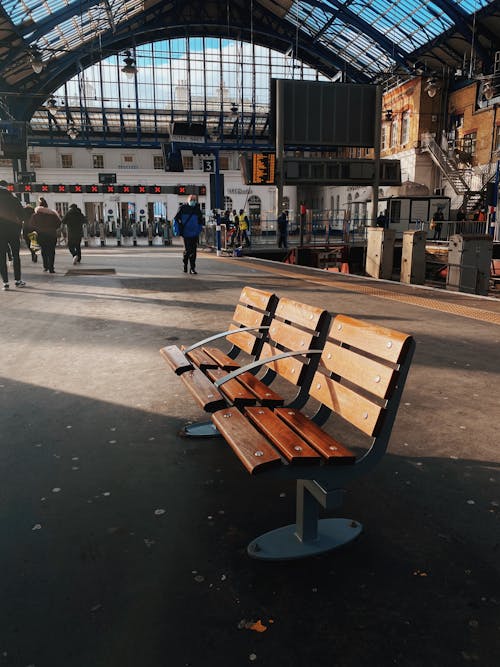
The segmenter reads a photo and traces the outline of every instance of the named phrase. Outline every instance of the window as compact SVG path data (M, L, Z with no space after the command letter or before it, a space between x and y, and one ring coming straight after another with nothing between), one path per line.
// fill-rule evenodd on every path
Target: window
M409 111L405 111L402 115L401 132L401 144L404 145L409 142L410 130L410 116Z
M496 152L500 152L500 124L496 126L495 133L496 131L495 140L495 150Z
M134 155L130 154L123 154L121 157L121 168L126 169L135 169L136 167L134 163Z
M233 202L232 198L228 196L224 196L224 209L227 210L232 211L233 209Z
M153 168L156 170L164 170L164 157L161 155L154 155L153 158Z
M68 212L69 206L68 202L56 202L55 204L55 208L61 218Z
M104 168L104 156L100 154L94 154L93 156L92 154L93 168L96 169L100 169Z
M381 129L381 149L382 151L388 149L387 138L388 131L387 133L387 128L384 124Z
M229 170L229 157L227 156L220 156L219 159L219 168L221 171L225 171Z
M390 146L391 148L397 146L398 142L398 129L399 131L397 119L391 123L390 132Z
M11 167L12 165L11 159L0 158L0 167Z
M193 170L193 156L184 156L183 154L182 158L183 168L186 170Z
M42 164L41 158L41 154L37 153L32 153L30 154L29 155L29 164L31 169L41 168Z
M72 154L62 154L61 157L61 164L62 168L71 168L73 167L73 163Z
M476 131L468 134L464 135L463 140L463 148L464 152L468 153L469 155L474 156L476 152L477 135Z

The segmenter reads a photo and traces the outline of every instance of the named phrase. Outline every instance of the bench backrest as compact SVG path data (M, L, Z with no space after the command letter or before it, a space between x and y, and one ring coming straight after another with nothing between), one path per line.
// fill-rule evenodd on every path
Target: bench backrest
M273 316L278 300L274 293L247 286L242 289L228 330L244 328L253 328L253 331L246 331L228 335L227 340L233 345L227 355L235 359L240 350L251 356L256 357L261 353L263 344L268 335L267 330L258 330L262 327L268 326Z
M261 360L288 352L304 352L304 354L282 358L266 364L267 376L263 378L267 381L278 375L294 385L300 387L300 392L294 402L301 396L305 396L305 402L314 371L318 364L320 355L307 352L311 350L322 350L331 318L328 312L324 309L299 302L286 298L279 298L269 330L269 339L264 342L260 356Z
M323 422L326 410L337 414L364 434L373 437L372 447L379 441L379 455L383 454L386 448L415 346L412 336L388 328L342 315L337 315L332 322L318 368L311 382L310 396L320 402Z

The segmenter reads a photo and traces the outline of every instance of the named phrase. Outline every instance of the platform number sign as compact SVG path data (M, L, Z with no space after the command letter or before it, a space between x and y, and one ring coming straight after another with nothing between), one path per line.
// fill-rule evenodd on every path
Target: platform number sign
M212 159L203 159L203 172L208 173L215 173L215 161Z

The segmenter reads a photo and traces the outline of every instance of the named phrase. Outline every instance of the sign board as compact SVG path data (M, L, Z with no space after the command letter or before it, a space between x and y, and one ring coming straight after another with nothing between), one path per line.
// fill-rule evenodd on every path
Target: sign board
M104 184L113 184L117 182L116 175L116 173L99 173L98 176L99 183Z
M215 173L215 160L211 159L203 159L203 172L208 173Z
M252 156L252 178L251 180L252 184L256 184L271 185L275 183L275 163L276 159L274 153L254 153Z

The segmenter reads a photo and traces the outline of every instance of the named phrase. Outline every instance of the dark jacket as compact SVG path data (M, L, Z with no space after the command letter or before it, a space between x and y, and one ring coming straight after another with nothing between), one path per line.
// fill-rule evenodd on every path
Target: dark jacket
M57 238L57 230L61 224L61 220L57 212L45 207L37 206L30 222L31 228L38 233L39 237L56 240Z
M4 239L12 238L14 236L20 236L21 232L21 223L26 215L25 210L18 198L16 197L4 187L0 187L0 237Z
M66 225L68 230L68 238L81 238L83 234L83 225L88 221L79 207L71 206L63 218L61 223Z
M203 223L203 216L199 204L192 206L186 203L181 205L175 217L179 228L179 234L185 238L195 238L199 236Z
M281 234L285 234L287 231L288 222L286 213L282 212L278 217L277 224L278 222L278 230Z

